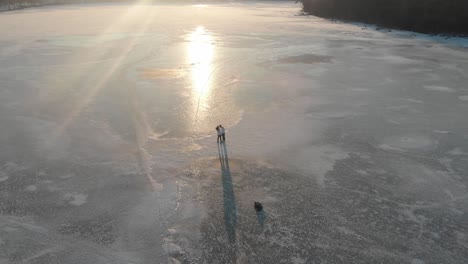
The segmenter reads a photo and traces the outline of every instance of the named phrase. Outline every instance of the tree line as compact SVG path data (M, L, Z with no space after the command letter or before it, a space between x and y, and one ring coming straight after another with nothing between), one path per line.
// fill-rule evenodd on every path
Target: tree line
M27 0L29 1L23 0L0 0L0 10L12 10L41 5L41 0Z
M333 18L374 24L385 27L409 30L424 33L468 35L468 0L301 0L303 5L303 10L305 13L315 15L326 18Z

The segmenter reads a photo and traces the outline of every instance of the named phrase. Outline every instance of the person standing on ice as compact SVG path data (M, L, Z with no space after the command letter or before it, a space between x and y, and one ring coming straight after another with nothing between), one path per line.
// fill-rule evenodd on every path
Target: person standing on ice
M217 142L219 143L221 140L222 134L220 126L218 126L216 127L217 135Z
M225 130L223 126L221 125L219 125L219 126L221 133L222 137L222 141L225 141Z

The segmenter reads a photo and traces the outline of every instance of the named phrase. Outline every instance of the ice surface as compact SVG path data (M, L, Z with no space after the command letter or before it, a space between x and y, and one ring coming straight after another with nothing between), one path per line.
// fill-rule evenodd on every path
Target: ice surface
M289 3L233 3L201 5L162 4L158 5L109 4L77 5L35 8L0 14L0 189L0 263L408 263L468 263L468 124L467 120L468 42L464 37L448 39L398 31L386 32L309 16L299 16L300 6ZM214 127L222 123L227 131L227 141L217 147ZM265 210L257 214L253 207L253 201L261 201Z
M432 91L446 92L450 92L451 93L457 91L454 89L449 87L439 86L428 85L423 87L425 87L425 89Z

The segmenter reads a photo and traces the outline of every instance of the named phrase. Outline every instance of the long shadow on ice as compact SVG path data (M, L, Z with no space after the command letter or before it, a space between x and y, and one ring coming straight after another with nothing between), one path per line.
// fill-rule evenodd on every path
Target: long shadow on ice
M264 224L266 217L266 212L265 214L264 210L261 210L256 212L257 220L261 227L265 226L264 225Z
M229 166L229 161L225 142L218 143L218 152L221 166L222 178L223 193L224 209L224 214L225 226L227 231L228 237L230 242L235 242L236 238L237 211L233 187L231 174Z

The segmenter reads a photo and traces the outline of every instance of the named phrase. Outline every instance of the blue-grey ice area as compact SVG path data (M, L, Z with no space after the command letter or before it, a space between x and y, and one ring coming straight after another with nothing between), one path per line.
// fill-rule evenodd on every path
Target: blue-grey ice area
M300 6L292 3L232 3L227 4L193 5L163 4L159 5L103 4L45 7L0 13L0 263L53 264L152 263L468 263L468 58L466 38L448 39L404 32L390 32L300 15ZM227 131L226 143L217 146L215 126L222 123ZM263 203L264 211L256 212L253 207L254 200Z

